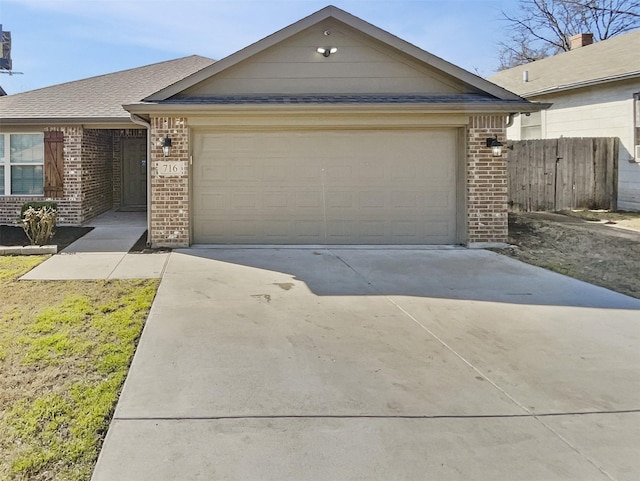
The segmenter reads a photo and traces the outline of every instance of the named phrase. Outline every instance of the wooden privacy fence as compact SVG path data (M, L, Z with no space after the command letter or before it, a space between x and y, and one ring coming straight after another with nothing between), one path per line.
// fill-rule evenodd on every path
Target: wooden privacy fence
M616 210L619 138L558 138L560 139L528 140L513 142L513 150L508 150L508 173L509 203L511 211L553 211L584 208Z

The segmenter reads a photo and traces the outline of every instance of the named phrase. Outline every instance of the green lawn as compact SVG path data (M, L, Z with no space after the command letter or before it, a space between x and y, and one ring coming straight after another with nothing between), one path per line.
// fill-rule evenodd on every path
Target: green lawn
M0 256L0 394L0 480L89 480L137 343L159 283L155 280L85 281L18 281L17 278L44 260L46 256L18 257Z

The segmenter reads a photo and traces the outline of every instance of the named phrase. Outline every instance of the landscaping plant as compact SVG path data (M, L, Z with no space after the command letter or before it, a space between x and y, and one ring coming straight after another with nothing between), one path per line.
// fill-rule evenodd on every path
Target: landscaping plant
M27 203L22 206L21 213L20 223L25 233L29 239L32 245L43 245L50 241L54 234L57 218L57 204L50 202L37 202L32 203Z

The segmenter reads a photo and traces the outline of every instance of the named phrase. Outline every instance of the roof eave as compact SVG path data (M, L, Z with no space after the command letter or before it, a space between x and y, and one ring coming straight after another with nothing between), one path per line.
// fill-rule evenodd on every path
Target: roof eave
M553 93L589 87L614 82L634 79L636 78L640 78L640 70L628 73L612 76L582 81L569 84L555 86L530 92L522 93L522 97L526 98L534 96L538 96Z
M209 104L181 104L143 103L131 104L122 106L131 113L151 115L174 114L179 113L183 115L193 114L200 115L210 112L243 112L259 110L263 112L277 111L316 110L342 112L347 111L380 112L415 112L444 113L449 112L477 114L506 113L528 113L548 109L552 104L525 101L517 102L497 102L479 104L443 102L423 103L354 103L345 104L333 103L303 104Z
M0 127L12 125L22 125L63 126L76 125L91 126L95 128L99 128L99 126L108 126L105 128L119 128L123 127L130 128L135 125L128 117L40 117L0 118Z

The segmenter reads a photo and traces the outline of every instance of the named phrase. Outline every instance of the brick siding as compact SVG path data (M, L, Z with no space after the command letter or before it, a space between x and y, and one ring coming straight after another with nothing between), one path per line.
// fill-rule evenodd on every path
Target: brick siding
M505 144L506 133L505 116L471 116L467 131L467 201L468 245L483 243L502 243L507 242L508 230L508 219L507 214L508 202L506 157L503 151L503 157L493 157L491 148L486 146L486 139L497 136L498 140Z
M64 138L64 185L62 198L49 199L42 196L0 196L0 224L14 224L18 220L21 207L26 202L33 201L52 200L58 204L58 225L79 225L112 208L119 205L121 196L121 167L120 138L128 136L145 136L147 132L143 129L118 130L85 129L80 126L45 127L44 131L55 130L63 132Z
M7 224L13 224L18 221L22 205L27 202L49 200L56 202L58 206L58 225L78 225L82 222L81 205L81 155L83 131L82 127L57 127L55 128L45 128L44 131L55 130L62 131L64 136L64 197L52 199L41 196L14 196L0 197L0 223Z
M83 221L90 219L112 208L113 202L113 172L112 168L113 148L113 139L112 132L107 130L85 129L83 133L82 144L81 213Z
M189 214L189 133L186 118L178 117L152 117L150 133L151 151L151 233L150 237L151 243L154 247L187 247L190 241ZM163 177L158 174L158 162L166 160L184 163L184 175ZM172 139L172 151L170 157L163 157L162 141L167 135Z

